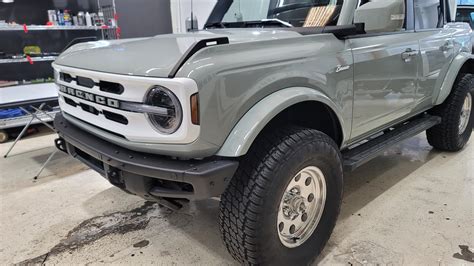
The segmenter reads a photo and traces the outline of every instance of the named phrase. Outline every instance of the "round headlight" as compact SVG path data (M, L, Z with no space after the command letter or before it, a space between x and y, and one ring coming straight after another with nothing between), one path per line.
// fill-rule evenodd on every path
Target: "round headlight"
M169 90L163 87L158 86L152 88L147 95L146 104L149 105L158 107L163 108L167 110L167 115L148 113L148 116L153 125L161 132L167 134L171 134L177 131L181 124L182 120L182 112L181 105L177 97Z

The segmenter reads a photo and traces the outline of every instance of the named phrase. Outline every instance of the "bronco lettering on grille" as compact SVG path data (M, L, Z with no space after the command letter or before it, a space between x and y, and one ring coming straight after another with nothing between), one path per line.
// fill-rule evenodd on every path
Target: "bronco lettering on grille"
M61 85L59 85L59 88L60 92L77 97L83 99L87 101L93 102L98 104L107 106L115 108L119 108L120 104L119 100L113 99L83 91Z

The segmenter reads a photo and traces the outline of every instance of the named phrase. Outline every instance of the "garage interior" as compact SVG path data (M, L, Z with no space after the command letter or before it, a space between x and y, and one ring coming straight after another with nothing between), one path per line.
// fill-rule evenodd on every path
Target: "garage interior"
M83 265L114 264L137 265L239 265L227 252L221 238L218 225L219 197L187 204L182 209L175 211L126 193L111 184L94 170L65 153L56 151L54 141L58 136L43 124L37 123L9 150L24 125L9 130L11 138L0 146L0 265ZM335 228L326 246L313 265L468 265L474 263L474 147L472 138L463 150L457 153L439 151L430 146L424 132L393 146L374 159L352 172L345 172L341 211ZM101 0L101 5L113 5L118 15L117 22L120 32L112 30L109 37L123 39L186 32L191 12L191 0L141 0L137 1L117 0L109 2ZM96 0L61 0L47 1L43 4L29 0L14 0L12 4L4 0L0 4L0 20L16 20L31 24L40 24L49 9L96 10ZM20 80L41 78L34 75L44 70L31 69L22 75L21 66L12 72L7 64L0 64L0 82L14 77ZM217 0L196 0L192 9L201 30ZM1 30L0 49L11 50L13 45ZM38 36L43 42L54 41L55 35ZM39 69L50 68L49 64L38 63ZM42 10L25 19L30 10ZM3 89L10 85L0 83L0 98ZM69 37L59 36L65 46ZM107 38L100 30L97 39ZM25 86L24 82L13 86Z

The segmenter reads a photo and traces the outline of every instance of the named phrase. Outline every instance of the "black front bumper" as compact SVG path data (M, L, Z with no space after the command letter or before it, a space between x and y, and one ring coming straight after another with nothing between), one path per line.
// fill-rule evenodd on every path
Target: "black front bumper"
M108 142L85 131L67 121L61 114L57 114L54 123L60 137L55 143L58 148L83 162L106 178L114 185L128 192L150 200L162 198L170 198L194 200L199 200L221 195L223 191L234 174L238 166L238 160L224 160L216 157L203 160L178 160L163 156L132 151Z

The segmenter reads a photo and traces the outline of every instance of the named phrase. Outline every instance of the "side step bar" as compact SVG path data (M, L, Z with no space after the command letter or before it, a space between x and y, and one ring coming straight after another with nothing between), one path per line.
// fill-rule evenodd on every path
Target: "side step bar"
M435 116L424 115L414 119L395 127L391 130L386 132L380 136L360 145L342 152L344 160L344 170L348 171L352 171L381 154L386 149L404 140L412 137L440 123L442 118Z

